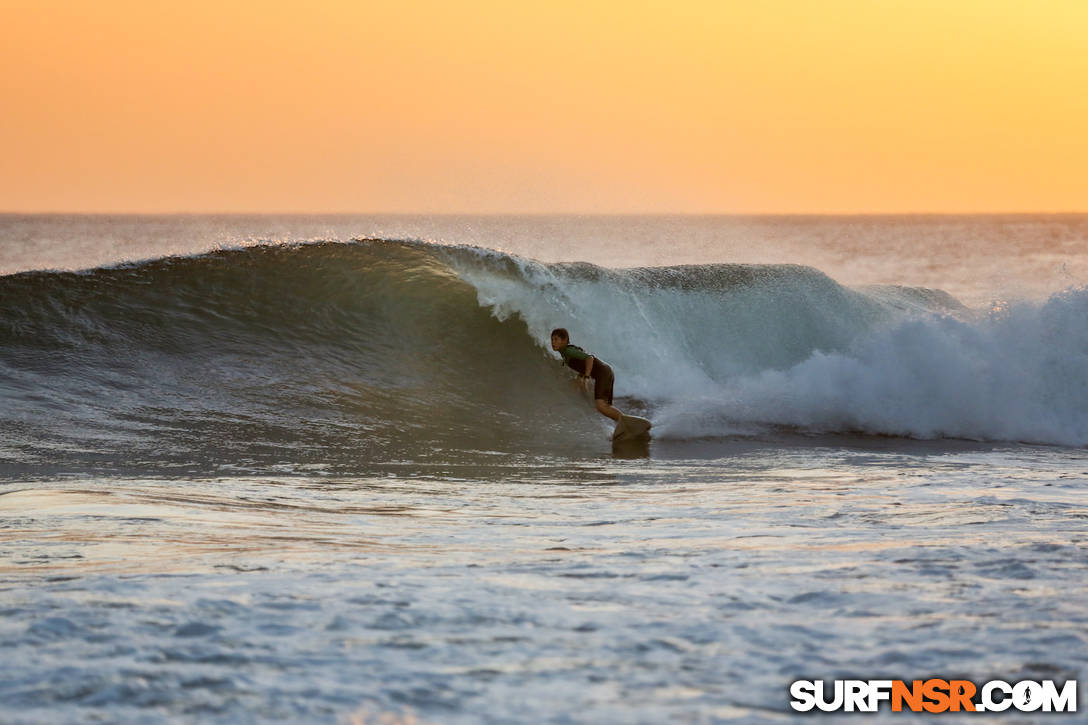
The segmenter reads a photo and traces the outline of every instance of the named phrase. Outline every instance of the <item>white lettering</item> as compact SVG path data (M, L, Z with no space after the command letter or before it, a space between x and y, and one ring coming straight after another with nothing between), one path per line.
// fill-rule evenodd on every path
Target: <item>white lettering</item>
M982 705L978 706L975 710L992 711L1000 712L1006 710L1012 705L1012 701L1011 697L1013 689L1009 683L999 680L989 681L982 689L981 694ZM1000 692L1004 695L1002 699L998 701L994 700L992 694L995 690Z
M849 680L845 682L845 711L849 712L858 711L867 711L867 697L868 685L866 681L858 680Z
M824 681L819 681L816 683L817 687L817 707L821 710L827 712L832 712L837 710L842 707L844 700L843 681L835 680L833 686L834 698L829 701L826 699L824 691Z
M890 701L891 692L893 681L889 680L871 680L868 701L868 712L875 712L879 710L881 701Z
M1043 680L1042 685L1044 704L1043 708L1045 712L1055 711L1060 712L1077 712L1077 680L1070 680L1065 682L1060 693L1059 693L1053 680Z
M1042 705L1042 688L1038 683L1031 681L1020 681L1013 688L1013 693L1012 698L1014 706L1020 711L1025 712L1032 712L1039 709Z
M790 693L793 698L790 704L793 709L802 712L810 711L816 704L815 689L815 684L811 681L807 681L799 680L792 683L790 689Z

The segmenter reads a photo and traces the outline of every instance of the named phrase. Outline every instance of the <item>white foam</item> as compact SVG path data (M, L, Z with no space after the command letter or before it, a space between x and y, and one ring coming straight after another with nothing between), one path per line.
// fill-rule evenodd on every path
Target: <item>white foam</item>
M1088 444L1088 290L1073 287L1043 303L1015 302L980 313L951 316L939 304L928 310L918 303L894 304L886 289L870 295L846 289L812 272L781 275L770 282L709 289L687 286L649 284L630 272L572 265L547 265L498 254L461 255L453 264L461 277L477 288L479 302L501 318L519 316L543 347L551 327L568 327L574 341L613 365L617 374L616 395L639 398L652 404L658 438L740 435L767 424L821 432L859 432L929 438L946 437L1037 442L1082 446Z
M851 431L927 438L948 437L1052 443L1080 446L1088 445L1088 290L1062 292L1043 305L1019 303L970 323L945 316L911 317L865 335L846 352L817 353L785 371L772 370L723 382L709 396L692 396L671 401L663 412L667 422L657 427L658 435L730 434L738 423L765 423L794 426L811 431Z

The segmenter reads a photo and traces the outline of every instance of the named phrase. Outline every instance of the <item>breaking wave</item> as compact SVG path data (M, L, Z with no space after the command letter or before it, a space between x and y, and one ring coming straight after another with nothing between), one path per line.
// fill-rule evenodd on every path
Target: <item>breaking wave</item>
M574 341L615 367L617 405L652 415L658 440L726 436L784 428L797 431L1024 441L1082 446L1088 443L1088 290L1071 288L1042 303L1013 303L973 312L938 290L896 287L848 289L811 267L719 264L625 269L566 263L546 264L493 250L409 241L373 240L258 246L124 264L81 272L36 271L0 277L0 420L8 434L0 445L0 459L13 466L98 461L106 468L120 461L186 468L210 459L227 466L263 461L394 460L495 452L587 452L598 449L608 427L570 387L569 378L546 345L551 327L567 327Z

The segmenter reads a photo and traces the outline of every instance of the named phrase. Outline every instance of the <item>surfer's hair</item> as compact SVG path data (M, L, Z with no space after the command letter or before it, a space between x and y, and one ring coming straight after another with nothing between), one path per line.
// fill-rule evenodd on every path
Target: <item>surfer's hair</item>
M555 328L551 333L552 337L558 336L563 340L569 342L570 339L568 331L564 328Z

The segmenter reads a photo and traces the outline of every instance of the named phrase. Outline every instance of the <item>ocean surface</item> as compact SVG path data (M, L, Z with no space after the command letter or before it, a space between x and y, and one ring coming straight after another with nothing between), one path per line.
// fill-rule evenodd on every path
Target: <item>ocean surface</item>
M1081 722L1088 697L1088 216L690 217L136 216L0 215L0 722L615 723L780 723L812 720L790 708L789 684L800 679L1080 680L1080 714L939 715L939 722ZM616 407L655 421L649 445L613 448L608 421L596 413L547 344L556 326L616 370ZM921 717L885 711L878 715L828 715L821 722L920 721Z

